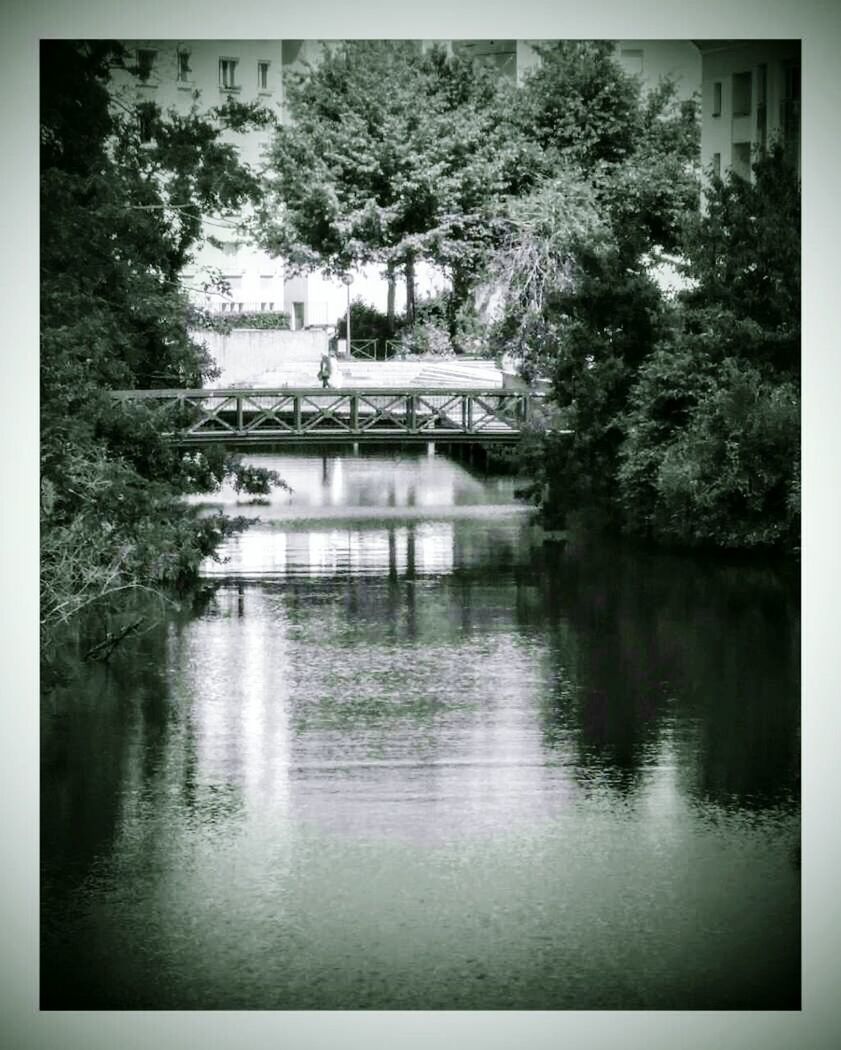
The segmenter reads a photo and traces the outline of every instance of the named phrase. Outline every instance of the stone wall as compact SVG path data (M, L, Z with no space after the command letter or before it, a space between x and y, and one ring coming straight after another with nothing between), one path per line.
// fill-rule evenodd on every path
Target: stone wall
M281 371L302 366L307 371L316 368L323 353L327 352L329 334L321 330L276 330L234 329L230 334L224 335L211 331L193 333L195 338L205 344L213 359L221 370L221 375L209 385L216 387L249 382L268 372Z

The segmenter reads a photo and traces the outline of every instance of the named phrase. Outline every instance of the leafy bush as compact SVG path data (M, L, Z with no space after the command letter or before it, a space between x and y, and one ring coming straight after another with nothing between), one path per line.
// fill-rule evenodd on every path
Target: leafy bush
M291 327L289 313L282 311L259 313L236 313L224 316L222 323L230 328L248 328L264 330L287 330Z
M379 311L372 305L361 299L354 299L351 303L351 337L353 342L365 340L377 340L382 346L386 340L393 338L393 333L390 328L387 315ZM345 339L347 334L347 317L345 312L336 320L336 333L338 338Z
M729 357L715 369L709 358L680 349L675 353L659 352L645 365L632 392L617 476L619 499L630 531L669 543L752 549L797 546L799 503L799 390L793 382L773 380L750 363Z
M454 351L449 332L446 326L432 321L423 321L402 332L402 337L410 348L412 353L440 357L448 357L453 355Z

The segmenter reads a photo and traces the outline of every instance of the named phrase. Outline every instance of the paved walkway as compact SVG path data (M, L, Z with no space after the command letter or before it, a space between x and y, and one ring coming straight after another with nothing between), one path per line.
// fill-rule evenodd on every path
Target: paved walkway
M413 361L374 362L358 360L335 360L331 388L423 388L438 387L454 389L495 389L503 386L505 373L488 360L440 359L424 359ZM247 382L239 382L236 386L263 387L306 387L319 386L318 371L319 363L294 362L289 368L263 372ZM226 386L223 376L215 385Z

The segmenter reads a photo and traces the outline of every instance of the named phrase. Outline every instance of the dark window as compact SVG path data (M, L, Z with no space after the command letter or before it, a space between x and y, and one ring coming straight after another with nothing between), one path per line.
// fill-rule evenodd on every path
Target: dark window
M732 95L732 104L733 116L749 115L752 108L752 73L749 71L733 75Z
M268 90L268 83L269 67L270 63L267 61L258 61L257 66L257 82L258 90L264 91Z
M722 82L713 82L713 93L712 116L716 117L721 115L722 103Z
M713 153L712 162L713 175L719 179L721 176L721 156L720 152Z
M189 64L190 53L184 49L177 52L177 80L180 82L185 82L189 80L192 71Z
M751 178L751 142L737 142L732 144L732 160L731 167L734 174L746 180Z
M799 64L789 64L785 70L785 97L799 101L801 96L801 68Z
M784 147L790 155L795 156L799 154L800 146L800 64L792 64L785 67L785 94L781 102L780 122Z
M137 70L141 81L146 81L150 76L154 66L157 53L155 50L147 49L137 49Z
M640 49L622 49L620 53L621 63L627 73L640 76L643 72L643 51Z
M756 111L756 138L760 153L764 155L767 143L767 64L762 64L757 67L756 76L756 94L757 98Z
M139 136L141 143L145 144L152 143L154 138L154 118L155 108L150 104L142 104L137 107L137 119Z
M219 63L219 84L221 88L231 90L237 88L237 72L238 60L230 58L220 58Z

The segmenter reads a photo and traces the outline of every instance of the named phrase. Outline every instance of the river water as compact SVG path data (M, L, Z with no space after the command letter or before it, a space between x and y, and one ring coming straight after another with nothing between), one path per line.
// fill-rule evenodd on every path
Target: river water
M305 453L248 457L278 470L294 491L274 493L268 506L238 505L232 491L217 497L226 509L262 519L205 568L212 594L193 614L173 615L44 700L42 723L42 1006L46 1008L236 1009L436 1009L797 1008L800 1000L799 742L799 621L796 581L779 568L635 552L599 542L542 543L507 478L486 478L445 457L403 452L359 455Z

